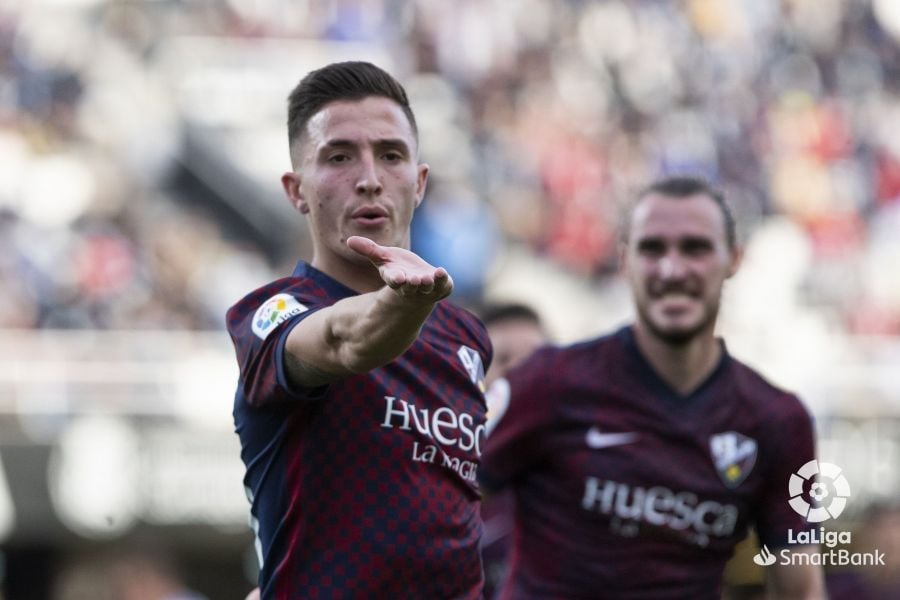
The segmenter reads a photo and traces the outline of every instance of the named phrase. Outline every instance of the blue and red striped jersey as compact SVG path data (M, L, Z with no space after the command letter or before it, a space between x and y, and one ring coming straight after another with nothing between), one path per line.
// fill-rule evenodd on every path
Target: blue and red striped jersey
M479 515L480 491L476 476L485 430L484 372L491 360L491 346L484 327L473 315L445 301L438 303L411 348L390 364L361 375L350 376L318 389L293 389L286 379L283 357L286 334L308 315L356 293L302 261L291 277L278 280L247 295L228 311L227 322L241 370L234 405L234 417L246 471L245 480L261 563L260 584L263 599L324 598L479 598L483 584L479 552L481 525Z
M510 404L487 440L480 478L487 489L510 488L515 496L513 538L509 574L500 597L507 599L540 598L720 598L723 568L752 523L764 544L782 547L788 540L788 530L807 531L811 526L789 506L789 476L815 456L811 415L794 395L781 391L725 351L716 369L696 391L685 397L670 389L642 356L628 327L614 334L567 347L541 349L508 376L511 393Z

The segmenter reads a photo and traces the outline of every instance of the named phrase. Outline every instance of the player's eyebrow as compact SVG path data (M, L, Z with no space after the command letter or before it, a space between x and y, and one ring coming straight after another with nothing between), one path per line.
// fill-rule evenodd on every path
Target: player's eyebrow
M681 245L686 246L694 246L711 247L713 244L712 238L704 235L692 235L683 237L680 241Z
M373 145L379 147L390 147L408 150L409 147L406 141L400 138L383 138L374 140ZM323 149L338 147L355 147L361 144L357 141L341 138L337 138L325 142L322 146Z
M356 147L357 143L351 140L347 139L333 139L324 143L320 148L322 150L326 150L336 148L345 148Z
M320 160L326 159L333 151L338 150L346 152L354 152L358 147L358 143L349 139L338 138L336 139L329 140L319 146L314 155Z
M405 140L398 138L385 138L385 139L376 140L375 144L381 146L395 147L402 148L408 148L408 145Z
M405 157L411 156L411 150L408 144L405 140L397 138L386 138L377 140L373 143L376 150L380 152L388 150L393 150Z

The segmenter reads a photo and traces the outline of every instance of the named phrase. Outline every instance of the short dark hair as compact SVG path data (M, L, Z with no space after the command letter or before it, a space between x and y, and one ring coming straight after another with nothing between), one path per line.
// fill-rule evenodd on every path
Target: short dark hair
M309 119L326 105L335 101L353 101L372 96L384 97L394 101L402 108L409 121L414 137L418 140L418 128L406 92L400 83L386 71L368 62L356 61L349 61L330 64L307 74L290 93L288 99L288 138L290 146L301 136Z
M679 175L673 175L657 180L641 190L629 209L622 232L622 239L626 241L630 231L631 221L631 214L642 199L651 194L657 194L669 197L680 198L685 198L699 194L704 194L711 198L719 208L724 220L726 240L730 249L735 249L737 244L736 225L733 214L722 192L704 179L695 176Z
M489 326L501 322L516 320L521 320L531 322L539 326L542 326L541 318L535 310L524 304L516 303L485 304L478 312L482 321L485 326Z

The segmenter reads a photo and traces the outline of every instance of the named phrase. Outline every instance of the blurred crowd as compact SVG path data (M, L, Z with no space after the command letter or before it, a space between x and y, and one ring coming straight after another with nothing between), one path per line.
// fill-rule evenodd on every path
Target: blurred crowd
M364 45L387 53L412 96L420 122L424 159L433 166L429 197L413 225L416 249L454 272L462 298L478 300L495 259L511 243L553 260L562 269L591 281L608 277L615 271L615 232L623 201L655 176L678 171L703 174L726 190L747 236L772 219L790 224L790 236L768 254L799 253L804 257L798 292L806 305L826 310L844 331L861 334L900 334L900 277L890 276L900 258L900 10L894 0L567 0L460 0L450 3L421 0L320 0L311 2L214 0L84 0L77 2L5 2L0 13L0 328L219 328L225 307L253 286L287 272L294 248L274 253L219 216L214 200L199 203L183 180L184 128L191 123L153 69L162 43L176 36L195 36L272 43L298 39Z

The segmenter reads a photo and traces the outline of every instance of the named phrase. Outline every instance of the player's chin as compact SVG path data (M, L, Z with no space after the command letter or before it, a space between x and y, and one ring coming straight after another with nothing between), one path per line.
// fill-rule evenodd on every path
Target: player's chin
M348 232L348 236L356 235L367 238L383 246L399 246L397 238L392 227L385 225L374 227L352 227Z
M342 258L355 265L362 266L372 266L371 261L366 257L354 251L348 247L341 252ZM359 234L351 234L355 236Z
M671 345L682 345L686 344L701 334L704 329L705 324L702 319L682 319L659 318L651 320L650 328L659 339Z

